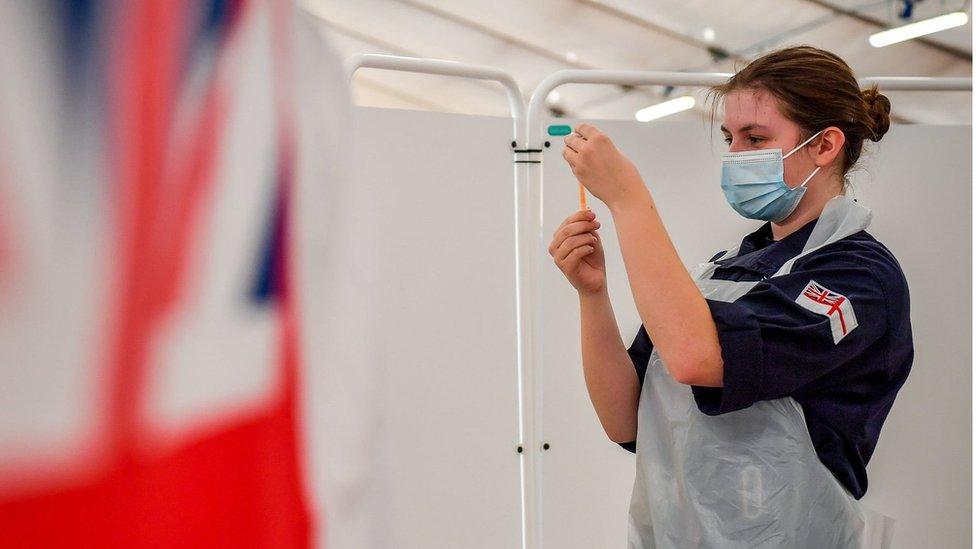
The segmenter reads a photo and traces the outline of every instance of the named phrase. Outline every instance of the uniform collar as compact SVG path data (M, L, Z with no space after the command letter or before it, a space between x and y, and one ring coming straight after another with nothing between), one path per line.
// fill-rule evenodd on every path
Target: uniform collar
M771 222L766 222L755 231L748 234L743 238L736 256L716 261L719 266L744 268L762 273L764 276L768 276L777 270L789 259L801 253L819 218L815 218L780 240L773 240L771 226Z

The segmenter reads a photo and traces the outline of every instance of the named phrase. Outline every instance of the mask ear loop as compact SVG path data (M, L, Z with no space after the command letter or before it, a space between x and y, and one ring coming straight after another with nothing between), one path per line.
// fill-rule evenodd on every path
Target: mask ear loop
M797 187L802 187L806 185L809 180L812 179L821 168L821 166L819 166Z
M816 137L821 134L825 130L821 130L813 135L805 141L793 149L783 157L783 159L787 158L795 152L807 144Z
M805 141L796 147L788 153L782 158L784 159L788 157L808 143L823 132L825 130L821 130L813 135ZM817 168L799 185L794 188L804 187L818 172L821 168L821 166L817 166Z

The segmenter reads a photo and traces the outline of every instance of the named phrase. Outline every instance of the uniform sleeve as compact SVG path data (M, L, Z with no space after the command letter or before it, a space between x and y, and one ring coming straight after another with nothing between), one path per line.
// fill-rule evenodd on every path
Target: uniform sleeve
M634 365L637 374L638 382L642 384L653 348L653 344L650 339L643 324L642 323L632 344L627 351Z
M637 375L638 383L642 385L652 352L653 348L653 344L649 337L643 324L642 324L639 329L635 338L632 344L627 350L628 354L633 362ZM636 441L628 441L630 442L616 443L625 449L636 454Z
M809 383L825 376L844 376L845 367L864 353L873 351L872 347L887 331L887 316L885 289L880 276L855 254L828 254L799 259L790 273L763 280L733 302L705 299L716 325L723 362L723 387L690 386L698 407L704 414L717 415L745 408L758 401L780 398L800 391Z

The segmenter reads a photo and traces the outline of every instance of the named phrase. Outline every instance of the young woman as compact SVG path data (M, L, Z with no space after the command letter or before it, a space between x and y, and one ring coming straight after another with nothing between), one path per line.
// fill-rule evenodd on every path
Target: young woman
M609 438L637 454L637 471L630 509L630 547L883 547L890 539L892 521L865 508L858 501L867 489L866 467L890 408L911 367L913 356L907 281L894 255L868 232L871 212L846 194L848 172L858 160L865 139L879 141L889 127L890 102L874 88L861 91L848 64L832 53L806 46L778 50L759 58L710 91L725 103L722 129L730 148L723 158L721 189L733 210L748 218L766 221L733 249L721 251L689 272L682 264L657 211L651 192L633 165L600 130L583 123L566 139L563 155L582 185L606 204L612 214L632 292L643 323L630 349L623 346L607 293L603 251L594 212L587 210L570 215L555 232L549 251L580 297L584 375L592 403Z

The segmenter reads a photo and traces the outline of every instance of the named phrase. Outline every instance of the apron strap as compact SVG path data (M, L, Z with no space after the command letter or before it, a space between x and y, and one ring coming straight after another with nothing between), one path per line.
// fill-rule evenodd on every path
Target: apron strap
M789 273L796 260L816 250L867 228L872 220L872 214L871 210L859 204L851 197L844 195L838 195L829 200L825 205L823 210L801 253L786 261L773 276L778 276Z

